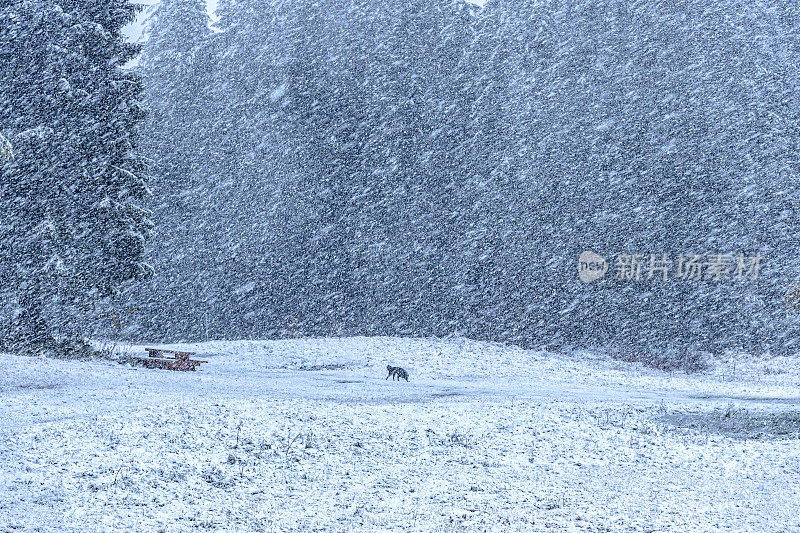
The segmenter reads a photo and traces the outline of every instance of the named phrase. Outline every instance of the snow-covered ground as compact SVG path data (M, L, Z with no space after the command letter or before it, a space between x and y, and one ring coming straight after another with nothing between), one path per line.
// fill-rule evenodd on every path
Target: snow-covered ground
M670 374L581 352L557 354L464 340L356 338L271 341L211 342L180 347L198 352L209 362L193 373L151 370L103 361L67 361L0 354L0 531L188 531L385 530L408 531L800 531L800 358L734 358L712 361L712 371L702 375ZM411 382L385 381L387 363L408 368ZM116 346L120 352L144 353L143 347Z

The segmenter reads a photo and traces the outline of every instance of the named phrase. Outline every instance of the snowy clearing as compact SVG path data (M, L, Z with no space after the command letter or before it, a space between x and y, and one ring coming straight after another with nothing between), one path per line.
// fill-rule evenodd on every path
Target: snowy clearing
M199 352L208 362L196 373L149 370L103 361L69 361L0 355L0 419L0 530L81 531L295 530L498 531L800 531L800 365L795 358L717 360L708 375L669 374L584 353L556 354L464 340L351 338L224 342L172 346ZM411 383L385 381L387 363L409 369ZM118 350L144 354L143 347L119 346Z

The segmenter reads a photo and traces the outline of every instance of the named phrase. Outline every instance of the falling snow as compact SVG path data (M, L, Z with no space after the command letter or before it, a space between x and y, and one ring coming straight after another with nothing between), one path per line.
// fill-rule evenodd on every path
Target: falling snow
M776 0L601 1L327 0L9 0L0 2L0 398L0 530L451 530L800 531L798 387L800 183L800 4ZM144 349L155 345L198 353L207 362L187 373L141 367ZM385 379L387 364L409 370L409 382Z

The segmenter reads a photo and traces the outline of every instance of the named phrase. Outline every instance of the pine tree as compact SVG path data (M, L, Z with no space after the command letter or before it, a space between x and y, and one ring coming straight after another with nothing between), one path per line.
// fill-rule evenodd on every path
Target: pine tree
M152 226L148 212L138 204L147 192L144 161L136 155L133 131L144 115L139 104L142 87L140 77L119 68L138 53L137 47L123 42L120 29L134 17L136 8L125 0L99 0L77 3L20 0L4 4L0 11L0 88L0 128L13 146L14 157L2 164L0 239L3 243L2 277L16 302L15 323L12 339L18 347L38 350L47 347L53 339L69 333L66 326L70 310L86 309L89 303L118 294L126 283L148 277L152 270L141 260Z
M152 171L154 175L153 186L159 189L155 197L163 198L191 187L191 182L201 170L198 155L208 140L197 137L198 129L194 126L204 113L205 76L206 65L202 47L204 39L211 33L208 27L209 19L199 0L163 0L149 21L151 29L149 39L142 53L141 70L144 81L148 115L143 128L142 148L154 162Z

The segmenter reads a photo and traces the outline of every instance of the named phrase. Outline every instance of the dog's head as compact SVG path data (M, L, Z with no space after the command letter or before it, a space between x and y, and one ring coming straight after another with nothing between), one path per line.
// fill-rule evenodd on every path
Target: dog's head
M391 371L393 367L392 367L389 365L387 365L387 371Z

